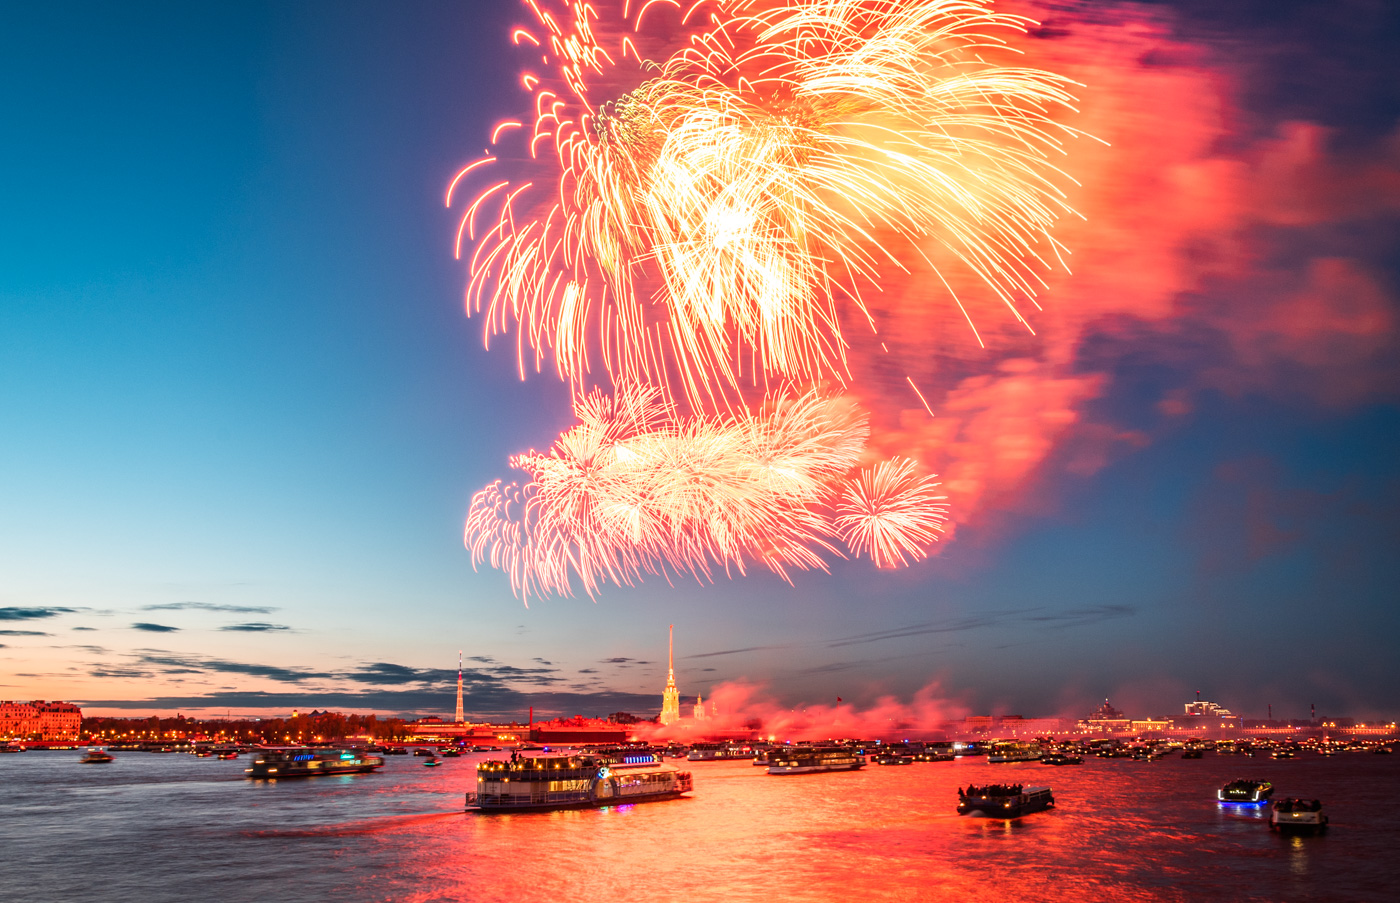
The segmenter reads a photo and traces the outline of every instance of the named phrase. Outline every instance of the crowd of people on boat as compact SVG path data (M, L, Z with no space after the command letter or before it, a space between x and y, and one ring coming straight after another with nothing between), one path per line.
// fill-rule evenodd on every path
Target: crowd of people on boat
M965 791L960 786L958 790L960 797L971 797L1014 796L1022 794L1022 784L1009 785L994 784L983 786L975 786L969 785Z
M1319 800L1286 799L1275 803L1275 809L1282 812L1316 812L1321 810L1322 805Z

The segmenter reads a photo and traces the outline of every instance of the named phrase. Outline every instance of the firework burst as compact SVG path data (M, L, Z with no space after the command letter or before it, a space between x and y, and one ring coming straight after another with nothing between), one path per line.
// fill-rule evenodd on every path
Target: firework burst
M991 12L989 0L804 0L790 3L701 0L682 15L673 0L621 4L621 20L609 27L597 8L581 1L553 9L528 0L538 26L515 32L516 43L537 48L544 69L521 76L534 98L533 124L503 123L492 140L536 159L535 178L489 178L503 154L490 153L458 173L447 199L464 183L481 185L463 213L457 244L474 240L467 307L484 315L488 337L518 328L521 367L550 360L579 396L597 363L617 382L646 382L697 407L733 403L740 386L847 378L845 327L876 325L862 297L891 273L919 261L948 260L975 273L990 295L1011 306L1034 295L1039 269L1060 255L1049 230L1067 212L1051 160L1068 131L1053 118L1073 102L1064 80L1048 73L990 62L1029 20ZM649 17L669 14L688 42L655 60L642 59Z
M630 585L645 574L688 574L707 581L715 568L743 573L755 563L787 579L791 569L825 568L824 555L841 555L835 544L845 535L854 554L870 553L881 564L936 536L943 515L940 506L927 504L931 482L913 479L909 462L894 462L894 478L885 478L885 464L875 467L879 489L864 509L846 499L864 494L869 475L853 476L869 432L863 414L846 400L816 391L774 398L753 413L682 419L654 388L630 388L611 396L594 391L574 405L579 423L564 433L547 453L530 452L511 459L512 466L530 475L525 485L494 483L474 497L463 537L476 565L484 561L506 572L521 597L572 593L574 580L592 597L604 581Z

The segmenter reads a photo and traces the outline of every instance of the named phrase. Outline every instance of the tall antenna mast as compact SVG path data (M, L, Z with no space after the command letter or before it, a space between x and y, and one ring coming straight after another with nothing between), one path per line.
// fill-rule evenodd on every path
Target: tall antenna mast
M463 688L462 665L462 653L459 649L459 666L457 678L457 687L455 721L458 723L464 722Z

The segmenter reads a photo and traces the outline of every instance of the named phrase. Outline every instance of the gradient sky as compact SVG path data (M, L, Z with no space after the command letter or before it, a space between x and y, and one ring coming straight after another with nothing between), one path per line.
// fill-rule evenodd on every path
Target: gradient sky
M993 472L936 558L896 573L849 561L786 583L765 574L670 586L665 581L522 606L499 573L473 570L460 533L472 492L507 472L507 454L548 444L571 420L566 389L549 375L519 382L510 350L486 352L460 301L466 274L450 253L456 218L440 201L449 178L483 149L492 123L525 112L509 30L527 17L507 0L452 3L33 4L10 11L0 46L5 115L0 191L0 698L69 698L94 711L273 712L311 708L450 713L457 650L468 656L469 714L655 712L665 678L666 625L676 624L679 685L686 696L743 677L781 703L907 697L934 681L954 709L1080 715L1106 696L1135 715L1175 713L1194 690L1248 716L1384 715L1400 711L1400 414L1396 360L1400 255L1400 12L1382 0L1056 5L1035 41L1066 48L1088 32L1155 42L1153 53L1088 59L1123 104L1196 85L1179 104L1135 104L1162 141L1115 141L1118 158L1165 172L1150 155L1208 119L1186 173L1229 173L1233 212L1197 179L1179 181L1185 226L1135 219L1134 254L1194 267L1179 283L1123 284L1139 264L1095 248L1042 301L1048 312L1088 309L1062 376L1097 388L1044 404L1071 412L1026 467ZM1098 187L1089 222L1110 223L1126 203L1157 209L1153 189ZM1086 303L1095 290L1118 306Z

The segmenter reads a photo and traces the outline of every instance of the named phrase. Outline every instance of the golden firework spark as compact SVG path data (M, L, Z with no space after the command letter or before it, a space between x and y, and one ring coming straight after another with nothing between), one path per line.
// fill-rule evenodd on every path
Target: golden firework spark
M1030 20L992 12L990 0L806 0L789 3L703 0L686 11L691 42L658 62L641 60L647 20L676 2L622 3L622 27L609 34L597 7L576 1L560 9L529 0L539 27L515 32L516 43L535 45L548 74L524 73L522 83L534 96L535 119L527 130L501 124L495 134L541 158L535 179L489 179L501 156L491 153L461 171L448 196L464 181L486 180L464 212L458 241L474 240L467 307L485 315L487 338L516 328L522 369L548 360L580 395L598 363L615 382L645 382L698 406L732 403L737 388L774 379L807 382L847 376L843 328L876 326L863 297L891 273L933 258L957 260L1008 306L1035 295L1038 270L1061 254L1049 232L1068 209L1056 184L1064 181L1050 160L1070 131L1054 119L1072 104L1068 81L1048 73L991 62Z
M565 432L548 452L518 455L510 463L531 476L525 485L493 483L474 497L463 536L476 564L486 561L508 574L521 597L572 593L575 579L591 597L604 581L630 585L645 574L686 573L707 581L715 567L744 574L754 562L788 579L790 569L825 568L825 554L841 555L833 543L839 535L853 536L852 552L870 552L879 564L915 552L914 545L935 538L943 509L928 503L932 483L915 478L909 461L896 463L894 479L883 479L867 510L843 500L864 485L866 478L849 479L865 447L868 431L864 416L845 399L817 392L776 397L754 413L680 419L656 389L633 387L611 396L593 391L574 405L580 423Z

